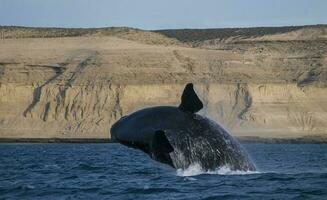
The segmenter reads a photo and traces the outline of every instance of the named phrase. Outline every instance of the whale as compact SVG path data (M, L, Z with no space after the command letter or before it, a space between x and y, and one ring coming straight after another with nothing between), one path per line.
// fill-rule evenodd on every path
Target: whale
M181 102L179 106L158 106L145 108L141 109L122 117L112 125L110 132L112 140L128 147L140 150L147 154L154 160L177 169L186 169L194 165L200 166L202 170L209 171L215 170L223 167L227 167L231 170L251 171L255 171L255 166L243 146L235 139L220 125L216 122L197 113L203 108L203 104L193 88L193 83L187 83L181 96Z

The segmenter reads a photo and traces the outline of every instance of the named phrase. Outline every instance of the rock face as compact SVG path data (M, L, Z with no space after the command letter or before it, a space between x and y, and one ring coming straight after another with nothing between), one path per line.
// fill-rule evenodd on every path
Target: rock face
M198 93L205 105L202 113L219 122L237 136L249 136L290 138L314 135L327 135L327 26L319 26L239 29L177 30L145 31L126 28L87 29L47 29L12 27L0 27L0 138L109 138L109 127L123 115L140 108L156 105L178 105L183 88L187 82L193 82Z

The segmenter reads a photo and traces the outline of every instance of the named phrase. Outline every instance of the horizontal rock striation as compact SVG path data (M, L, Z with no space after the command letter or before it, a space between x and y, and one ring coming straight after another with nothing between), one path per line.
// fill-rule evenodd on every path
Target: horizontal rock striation
M327 135L327 29L325 25L314 26L242 29L178 30L146 31L124 28L88 29L46 29L15 27L0 27L0 138L62 138L73 139L90 138L95 139L110 138L109 127L120 117L140 108L156 105L178 105L184 85L189 82L195 83L195 88L206 106L200 113L217 121L230 130L233 135L243 137L290 138Z

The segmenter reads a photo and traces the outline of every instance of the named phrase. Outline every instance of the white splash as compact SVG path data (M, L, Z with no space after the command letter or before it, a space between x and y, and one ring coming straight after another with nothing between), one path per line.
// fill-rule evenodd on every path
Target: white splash
M177 176L194 176L199 175L204 173L201 167L198 163L197 163L190 165L188 168L183 170L184 169L177 169Z
M230 167L226 166L223 166L215 170L211 171L207 171L203 169L202 168L199 163L196 163L191 165L186 169L177 169L177 176L196 176L202 174L208 174L227 175L241 175L256 174L261 172L255 171L247 171L235 170L231 170Z

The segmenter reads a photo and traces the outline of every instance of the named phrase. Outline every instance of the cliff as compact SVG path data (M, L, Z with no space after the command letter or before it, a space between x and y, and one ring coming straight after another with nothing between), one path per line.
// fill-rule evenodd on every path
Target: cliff
M273 138L292 138L314 136L327 136L327 25L313 26L234 29L170 30L149 31L127 28L77 29L28 28L20 27L0 27L0 138L108 138L110 125L124 115L139 108L155 105L178 105L184 85L188 82L193 82L198 93L206 106L201 113L217 121L227 128L234 136Z

